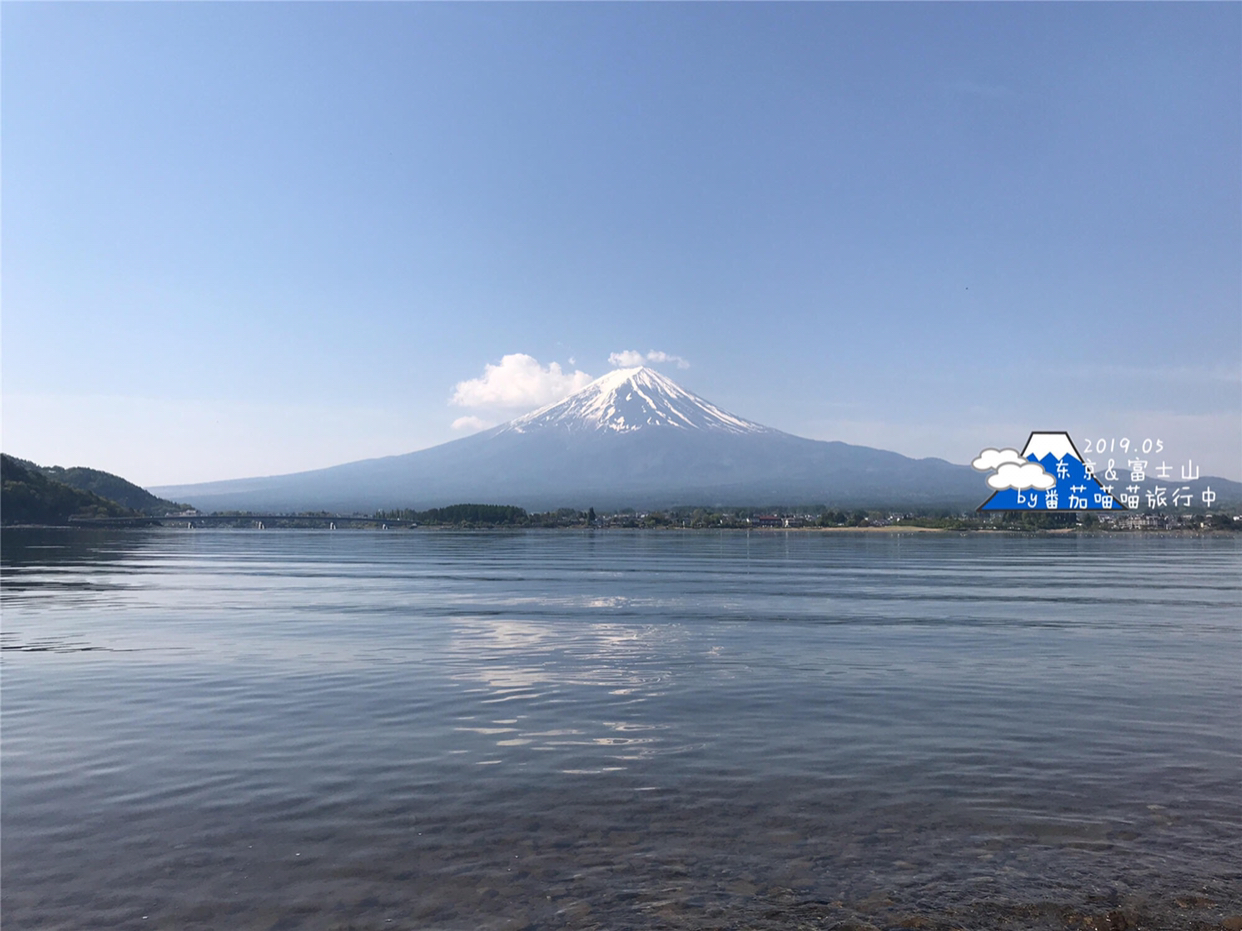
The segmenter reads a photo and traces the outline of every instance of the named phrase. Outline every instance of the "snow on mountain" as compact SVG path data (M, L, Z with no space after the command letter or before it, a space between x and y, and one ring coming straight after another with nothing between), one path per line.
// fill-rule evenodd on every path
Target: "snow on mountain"
M1022 453L1025 458L1041 461L1050 454L1057 459L1068 457L1081 461L1081 457L1076 450L1069 435L1064 432L1032 432Z
M643 366L616 370L596 380L569 397L520 417L496 429L495 436L508 432L525 433L549 427L572 431L627 433L655 427L727 433L736 435L767 434L778 432L724 411L652 369Z

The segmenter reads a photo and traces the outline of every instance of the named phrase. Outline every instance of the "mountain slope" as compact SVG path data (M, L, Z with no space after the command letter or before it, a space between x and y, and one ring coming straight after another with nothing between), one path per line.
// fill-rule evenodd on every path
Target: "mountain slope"
M793 436L728 413L648 368L613 371L568 398L485 432L418 452L290 475L155 489L160 494L186 500L203 509L366 510L382 507L432 507L463 500L502 500L532 509L562 506L643 507L696 504L820 503L838 506L976 506L982 494L978 475L972 469L935 459L914 460L892 452Z
M158 516L185 510L185 505L159 498L146 490L112 473L85 467L42 466L25 460L15 460L27 470L34 470L53 480L81 491L89 492L133 510L149 516Z
M79 490L50 478L37 468L29 468L27 463L7 455L0 454L0 522L6 525L21 524L64 525L73 517L123 517L136 516L136 512L115 502L88 491Z

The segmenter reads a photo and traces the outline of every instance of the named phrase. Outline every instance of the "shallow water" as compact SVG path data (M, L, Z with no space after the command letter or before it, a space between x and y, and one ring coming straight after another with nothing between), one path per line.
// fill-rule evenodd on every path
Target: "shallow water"
M209 531L103 533L5 532L3 543L3 917L6 928L968 928L1213 928L1242 910L1242 547L1235 538L1126 536L1030 537L826 533Z

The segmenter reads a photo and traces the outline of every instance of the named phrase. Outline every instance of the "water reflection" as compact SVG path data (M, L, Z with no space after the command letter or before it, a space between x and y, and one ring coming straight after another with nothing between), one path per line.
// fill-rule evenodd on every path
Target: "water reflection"
M563 774L594 775L623 771L625 762L646 759L657 753L684 751L685 747L661 739L658 732L670 729L670 724L637 719L645 702L663 694L661 687L672 676L665 657L681 648L677 625L635 627L603 622L545 625L527 621L475 618L456 620L454 635L448 646L452 663L462 670L453 673L454 682L486 685L478 700L481 705L503 705L512 718L492 721L491 726L457 727L461 731L494 737L497 748L523 748L524 752L571 754L573 759L557 769ZM586 725L570 729L545 726L551 716L558 716L557 706L572 700L577 718ZM626 712L624 720L608 719L608 713ZM580 761L587 758L599 761L589 766Z

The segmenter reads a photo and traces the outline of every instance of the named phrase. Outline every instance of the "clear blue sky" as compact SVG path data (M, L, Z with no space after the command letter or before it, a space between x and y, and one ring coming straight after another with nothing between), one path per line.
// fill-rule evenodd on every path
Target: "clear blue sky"
M658 368L736 414L793 432L968 462L982 446L1021 445L1030 429L1068 429L1076 436L1161 436L1174 458L1192 458L1211 473L1242 479L1242 4L44 4L5 2L2 13L3 449L45 463L97 465L147 485L268 474L423 448L521 412L523 384L532 402L579 373L602 375L613 352L656 350L688 361ZM456 385L485 375L513 391L489 407L451 404Z

